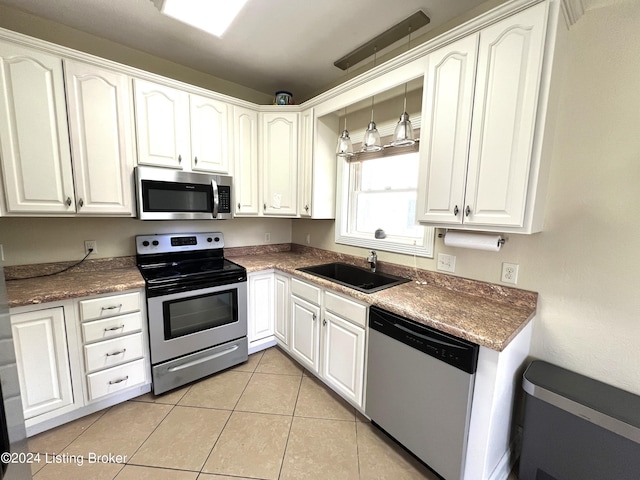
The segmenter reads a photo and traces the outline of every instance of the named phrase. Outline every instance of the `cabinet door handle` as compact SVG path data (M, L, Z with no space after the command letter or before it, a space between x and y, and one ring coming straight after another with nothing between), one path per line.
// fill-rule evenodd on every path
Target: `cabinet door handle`
M71 198L69 197L67 197L66 202L65 202L67 206L71 206L72 202Z
M309 210L309 206L307 203L304 208L307 213Z
M182 160L181 155L179 155L178 158L179 164L181 164Z
M101 310L112 310L121 308L124 305L122 304L117 304L119 305L115 305L106 307L101 307Z
M459 209L457 205L455 205L454 210L453 209L454 216L457 216L459 212Z
M124 354L126 352L126 348L125 348L121 350L116 352L111 353L107 353L104 355L108 357L115 356L116 356Z
M326 319L323 319L323 326L326 326L327 324L327 323Z
M315 312L312 316L312 320L315 321L316 321L317 316L316 316Z
M266 211L267 207L266 203L264 203L263 206L264 211Z
M128 380L129 376L128 375L124 377L117 380L112 380L107 383L110 385L117 384L122 382Z
M198 161L197 157L198 156L194 157L195 164L197 165Z
M467 205L465 210L465 214L468 218L471 213L471 209L469 205Z
M115 326L110 328L104 328L104 331L107 332L119 330L124 328L126 326L123 324L119 326Z
M239 202L237 205L237 209L240 210L241 209L241 205Z
M82 208L84 204L82 197L80 200L79 198L78 205L81 209Z

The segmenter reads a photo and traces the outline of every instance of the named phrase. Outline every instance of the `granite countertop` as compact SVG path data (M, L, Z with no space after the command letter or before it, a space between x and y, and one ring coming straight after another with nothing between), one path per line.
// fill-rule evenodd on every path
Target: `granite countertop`
M297 278L311 282L413 320L497 351L502 351L536 314L538 293L454 276L386 263L378 262L378 271L411 279L413 281L370 294L364 293L298 270L297 268L339 261L367 268L366 259L295 245L293 251L274 252L257 254L252 251L227 252L228 259L245 267L249 273L270 269L277 269Z
M21 306L46 303L82 297L144 288L145 283L135 263L135 257L121 257L113 259L102 259L87 261L63 273L26 279L21 278L49 274L71 266L74 262L69 262L5 267L6 285L10 308Z
M367 294L297 270L297 268L339 261L367 268L366 259L298 245L285 244L280 246L225 248L225 257L245 267L249 273L271 269L276 269L295 277L341 293L368 304L377 306L413 320L497 351L502 351L536 314L537 293L459 277L382 262L378 263L378 271L411 279L413 281L373 293ZM90 261L61 274L30 279L7 281L7 287L10 307L45 303L87 296L144 288L144 281L135 264L135 257L120 257L113 259L101 259ZM53 272L73 264L66 263L5 267L6 279Z

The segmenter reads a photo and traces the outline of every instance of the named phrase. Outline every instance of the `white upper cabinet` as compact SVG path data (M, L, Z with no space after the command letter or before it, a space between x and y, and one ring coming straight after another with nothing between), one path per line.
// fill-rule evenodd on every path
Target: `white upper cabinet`
M192 170L199 171L227 173L229 169L229 156L228 151L229 135L228 122L229 108L226 103L207 97L191 94L190 102Z
M234 198L234 216L258 216L260 212L260 201L258 159L258 115L257 111L233 105L233 145L234 171L233 180L234 188L233 192Z
M229 106L222 101L139 79L135 79L136 122L138 139L138 163L163 167L177 168L189 171L200 171L225 174L229 172L229 130L228 125Z
M468 157L477 51L478 35L472 35L440 49L429 55L423 90L423 110L422 141L420 147L421 161L419 179L420 191L417 208L419 221L458 224L462 222L461 212L463 208Z
M259 133L260 143L260 156L262 169L263 187L263 215L294 217L298 212L297 204L298 188L298 134L299 112L266 112L260 114L261 124L261 129Z
M62 63L59 57L7 43L0 43L0 150L7 213L75 213L75 200L66 113Z
M535 141L542 142L542 132L536 134L545 123L539 117L547 110L537 108L548 96L548 81L542 81L547 23L547 3L540 3L524 11L495 23L470 36L429 54L424 91L423 126L417 214L419 222L477 230L531 233L541 230L541 209L534 215L535 191L539 183L540 148L536 148ZM547 59L548 68L544 75L550 75L551 59Z
M75 61L65 60L64 64L67 93L69 123L78 214L134 214L133 199L132 169L135 164L135 149L133 123L133 107L129 76Z
M138 157L138 163L163 167L182 168L190 163L191 156L189 120L189 94L183 91L138 79L134 79Z

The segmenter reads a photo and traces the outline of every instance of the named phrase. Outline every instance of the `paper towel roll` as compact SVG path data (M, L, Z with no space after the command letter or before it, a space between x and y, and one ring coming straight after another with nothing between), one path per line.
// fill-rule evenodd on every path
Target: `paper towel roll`
M444 238L444 244L448 246L455 247L475 249L498 252L502 248L503 240L500 235L491 235L466 232L454 232L448 231Z

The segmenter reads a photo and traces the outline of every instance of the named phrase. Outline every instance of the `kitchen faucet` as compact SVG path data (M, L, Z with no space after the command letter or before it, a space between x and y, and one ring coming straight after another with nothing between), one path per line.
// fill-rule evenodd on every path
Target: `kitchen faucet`
M370 264L371 272L375 272L376 271L377 263L377 255L375 251L370 251L370 255L367 258L367 262Z

